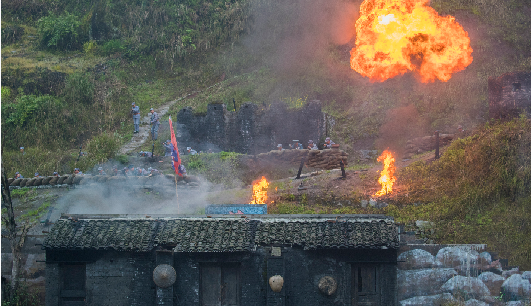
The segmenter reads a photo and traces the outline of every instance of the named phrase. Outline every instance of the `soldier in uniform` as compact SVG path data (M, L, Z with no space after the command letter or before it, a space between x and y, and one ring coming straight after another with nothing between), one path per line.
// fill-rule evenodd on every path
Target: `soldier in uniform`
M326 149L330 149L331 148L333 144L336 144L332 141L331 141L330 137L328 137L325 139L325 143L324 145Z
M318 149L316 145L313 141L314 140L309 140L308 143L307 149L312 150L318 150Z
M59 176L58 172L53 172L53 176L55 177L59 177L60 175Z
M102 167L98 167L98 175L106 175L106 174Z
M74 170L74 174L79 175L83 175L83 174L80 170L79 168L75 168Z
M190 147L187 147L187 150L188 154L192 155L196 155L197 153L198 152Z
M167 140L163 145L165 148L165 156L171 156L172 149L173 147L170 140Z
M24 178L19 172L16 172L15 175L15 179Z
M151 127L151 131L152 139L153 141L157 140L158 135L159 123L160 125L159 119L159 115L155 112L153 108L150 109L151 114L152 114L150 123Z
M134 133L138 133L139 131L140 114L139 110L139 106L136 106L134 101L133 103L132 101L132 107L131 111L134 123Z

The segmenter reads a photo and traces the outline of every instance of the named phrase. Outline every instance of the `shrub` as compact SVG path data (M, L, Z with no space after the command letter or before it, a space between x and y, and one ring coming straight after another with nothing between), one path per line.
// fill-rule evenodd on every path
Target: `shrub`
M94 55L98 49L98 46L96 42L92 40L91 41L85 42L83 45L83 51L88 55Z
M21 27L16 25L7 24L2 22L1 27L1 37L2 45L12 44L20 39L24 33L24 28Z
M79 49L88 38L87 34L81 27L82 23L81 19L75 15L67 12L64 14L59 16L51 15L40 18L37 23L38 28L38 32L40 36L40 43L42 47L57 50L72 50Z
M121 40L117 39L112 40L108 41L102 45L100 49L100 53L105 56L109 56L110 55L118 52L122 52L125 48Z
M96 136L89 141L87 145L87 149L90 160L95 161L99 163L104 163L109 159L114 157L116 153L119 148L120 142L119 138L116 135L105 132L97 136Z
M31 121L35 122L42 118L42 115L47 111L51 109L61 109L63 106L60 100L55 97L48 95L39 96L31 95L19 95L14 103L8 103L2 104L2 116L6 125L23 126Z
M63 93L64 96L69 103L76 103L80 102L84 104L89 105L94 102L94 83L89 74L78 72L69 75L65 83L65 87Z

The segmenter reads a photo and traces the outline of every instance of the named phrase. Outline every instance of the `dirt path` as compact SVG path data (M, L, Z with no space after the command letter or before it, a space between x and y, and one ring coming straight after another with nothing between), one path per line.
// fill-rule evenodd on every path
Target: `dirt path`
M122 146L119 151L119 154L128 154L132 153L136 151L151 137L150 134L151 130L150 121L151 114L149 112L147 115L141 118L140 122L139 133L137 134L133 134L132 140ZM168 112L170 107L179 101L198 94L228 81L232 79L238 78L251 73L256 72L254 71L233 77L229 79L225 79L206 88L202 90L194 91L179 98L175 100L170 101L156 109L155 110L161 118Z
M151 113L146 114L148 115L143 116L140 120L139 133L133 135L131 141L123 145L120 149L119 154L126 154L134 152L142 146L150 137L151 127L150 123ZM179 101L186 98L191 95L197 92L193 92L177 99L166 103L155 110L161 118L168 112L170 107Z

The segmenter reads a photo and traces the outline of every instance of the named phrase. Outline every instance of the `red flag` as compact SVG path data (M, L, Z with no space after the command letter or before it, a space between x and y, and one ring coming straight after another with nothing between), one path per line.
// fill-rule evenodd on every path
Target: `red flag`
M183 174L183 171L181 171L181 162L176 139L175 134L173 129L171 116L169 116L169 122L171 133L171 138L172 150L171 154L172 158L172 167L177 175L181 176L182 178Z

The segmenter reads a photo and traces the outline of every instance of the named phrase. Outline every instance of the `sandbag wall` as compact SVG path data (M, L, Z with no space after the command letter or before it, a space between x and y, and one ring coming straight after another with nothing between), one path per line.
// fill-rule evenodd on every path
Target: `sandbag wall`
M124 183L138 185L143 185L148 184L158 178L163 178L163 180L157 180L157 183L161 183L174 184L174 175L144 176L121 176L99 175L91 176L93 175L73 175L54 176L30 178L14 179L12 178L8 179L9 186L22 188L23 187L46 186L69 185L82 185L94 183L110 183L108 184L117 183ZM197 177L190 176L184 177L178 177L178 182L189 183L198 181Z
M348 165L348 154L342 150L336 149L314 150L283 150L282 151L276 150L265 153L257 154L257 159L265 162L282 163L291 163L296 164L300 163L303 158L307 167L317 168L326 170L335 169L340 167L340 162L343 161L344 165Z

